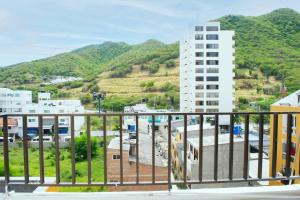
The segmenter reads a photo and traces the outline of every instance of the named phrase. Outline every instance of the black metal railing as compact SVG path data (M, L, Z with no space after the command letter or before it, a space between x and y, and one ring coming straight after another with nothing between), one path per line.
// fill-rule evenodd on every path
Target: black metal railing
M28 115L20 115L14 114L2 116L3 120L3 148L5 185L23 184L27 185L31 184L41 186L113 186L118 185L122 186L151 185L167 185L170 189L172 184L193 184L218 183L243 182L293 180L300 178L299 173L294 175L291 169L291 153L290 149L292 144L293 120L294 115L300 116L300 112L241 112L219 113L175 113L118 113L90 114ZM124 181L124 166L123 153L120 153L119 178L118 182L111 182L108 179L107 152L108 141L107 137L107 122L109 117L117 117L119 127L120 152L123 151L123 132L122 128L123 122L125 116L130 116L135 119L136 131L136 158L136 181ZM24 180L23 182L11 180L8 133L9 131L8 118L22 117L23 137ZM104 165L103 182L93 182L92 177L91 136L91 117L97 117L102 119L103 143L103 161ZM87 182L77 182L76 177L75 144L75 122L74 118L82 116L86 118L87 148ZM152 121L148 123L151 128L151 155L152 161L151 179L147 181L140 181L140 174L139 135L140 137L139 124L141 116L149 116ZM54 123L53 133L54 135L56 180L54 184L45 182L44 150L43 133L43 117L54 117ZM172 141L172 126L175 116L181 116L183 121L183 147L184 151L183 160L183 175L182 180L177 180L171 181L172 167L171 149ZM156 168L155 143L157 131L154 129L157 124L155 120L157 116L166 116L167 120L165 123L167 127L167 176L166 180L156 180ZM189 180L187 177L187 161L188 119L192 116L198 118L199 131L198 176L198 180ZM61 182L61 178L59 138L59 117L70 117L70 136L71 182ZM28 151L29 147L27 139L28 128L27 119L30 117L38 117L39 157L39 163L40 175L38 181L30 181ZM203 162L204 129L203 125L207 117L213 118L214 134L213 169L213 176L212 180L203 180ZM221 116L228 116L229 120L229 124L228 129L229 133L229 155L228 178L218 178L219 146L219 135L220 137L219 121ZM234 177L234 125L237 120L238 115L244 124L243 139L244 145L243 160L243 172L241 177ZM257 177L249 177L249 136L250 132L249 125L253 116L258 116L258 144L258 166ZM273 122L272 133L272 141L269 142L272 146L271 159L271 176L263 177L262 170L263 166L264 126L264 121L266 117ZM286 150L285 173L279 176L277 163L278 153L278 141L279 134L286 138ZM280 121L280 123L285 123L286 129L285 135L279 128L279 119L283 119L286 115L286 121ZM295 158L294 161L299 160L300 158Z

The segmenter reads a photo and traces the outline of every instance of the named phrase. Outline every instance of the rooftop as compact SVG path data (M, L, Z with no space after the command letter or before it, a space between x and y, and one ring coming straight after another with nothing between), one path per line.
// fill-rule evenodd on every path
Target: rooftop
M200 125L198 124L194 124L196 125L188 125L187 127L187 131L195 131L200 130ZM203 125L203 129L210 129L215 127L207 123L204 123ZM183 132L184 130L184 126L180 126L182 127L177 127L177 132Z
M285 97L271 105L276 105L276 106L280 105L291 106L300 106L299 98L300 94L300 90L297 91Z
M215 141L215 136L204 136L203 139L203 146L209 146L214 145ZM230 139L229 134L219 134L218 139L218 144L225 144L229 143ZM199 138L188 138L187 141L192 144L195 148L199 148ZM238 137L234 136L234 143L238 142L242 142L244 141L243 137Z

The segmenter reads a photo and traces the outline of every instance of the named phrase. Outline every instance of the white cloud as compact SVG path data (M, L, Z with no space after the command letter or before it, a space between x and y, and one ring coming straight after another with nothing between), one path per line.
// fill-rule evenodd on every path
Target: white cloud
M71 39L88 40L102 40L100 41L109 40L113 40L112 38L108 38L104 37L93 36L78 34L71 33L59 32L55 32L51 33L41 33L40 36L45 37L62 38Z

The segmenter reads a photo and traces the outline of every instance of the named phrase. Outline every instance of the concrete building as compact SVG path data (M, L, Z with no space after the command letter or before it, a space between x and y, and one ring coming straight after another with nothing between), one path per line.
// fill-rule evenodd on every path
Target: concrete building
M108 182L116 182L116 185L120 180L120 154L122 153L123 159L123 182L135 182L137 177L136 166L136 144L132 143L127 140L128 137L124 136L122 144L122 152L120 150L120 138L118 137L112 139L107 149L107 172ZM139 138L139 182L152 182L152 166L151 145L151 137L147 134L140 133ZM157 151L155 154L155 181L168 181L168 176L166 162L159 154ZM108 187L108 191L140 191L147 190L145 191L163 190L167 189L167 185L153 185L149 186L124 186Z
M51 96L50 93L38 93L38 103L32 103L32 92L24 90L12 90L5 88L0 88L0 114L33 114L31 115L40 114L44 114L48 115L55 114L69 114L84 113L84 108L79 100L51 100ZM70 134L70 117L66 116L60 116L59 119L59 134ZM38 117L31 116L27 118L27 125L29 134L38 134ZM54 117L50 116L43 116L43 125L44 135L52 132L54 121ZM79 132L84 123L84 117L75 117L74 127L76 135L80 133ZM10 117L17 120L18 128L14 130L18 135L22 137L23 133L23 126L22 117Z
M231 112L234 108L234 71L233 73L235 54L234 43L234 31L221 30L219 22L210 22L202 26L195 26L193 32L185 39L180 42L180 111L185 112ZM220 125L229 125L229 116L220 116Z
M287 149L286 150L287 126L287 115L280 114L278 117L278 129L277 148L276 169L277 175L280 176L285 174L286 155ZM290 151L291 157L290 156L292 173L297 176L300 172L300 145L300 114L292 114L292 142ZM274 112L300 112L300 90L299 90L285 97L271 105L270 111ZM270 163L269 169L270 177L272 172L272 166L273 146L272 142L270 144L269 164ZM274 137L273 128L273 116L271 116L270 123L270 141L272 141ZM270 181L270 185L277 185L286 184L289 182ZM300 180L295 180L294 183L300 183Z
M148 108L146 104L135 104L137 105L124 107L124 113L153 113L157 114L162 113L162 115L156 115L155 118L155 129L157 132L162 124L166 124L168 120L168 116L167 115L163 115L163 113L172 112L171 110L163 109L154 109ZM142 116L139 116L139 130L143 132L151 132L152 128L152 116L150 115L148 116L146 115ZM123 127L123 129L131 131L135 131L136 121L135 117L133 116L124 116ZM182 118L182 117L178 116L177 119Z
M218 141L218 179L228 179L229 173L229 134L220 134ZM198 180L199 174L198 175L199 167L199 138L189 138L187 141L188 152L187 155L187 179L192 180ZM212 180L214 176L214 142L215 136L204 136L203 139L203 170L202 172L203 176L203 180ZM244 139L241 137L234 137L233 167L233 178L243 178L243 171ZM191 185L192 189L198 188L211 187L221 187L240 186L244 186L248 183L221 183L219 184L211 184Z

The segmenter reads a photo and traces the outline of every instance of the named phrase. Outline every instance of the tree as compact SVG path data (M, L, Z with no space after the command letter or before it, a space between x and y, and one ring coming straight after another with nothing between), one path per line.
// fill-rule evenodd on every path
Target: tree
M83 105L85 105L92 102L92 95L90 94L85 94L85 95L80 97L80 100Z
M79 137L75 138L75 160L78 161L83 161L83 160L87 159L87 136L88 135L84 134ZM98 147L96 138L95 137L91 137L91 156L92 158L96 156Z
M169 68L175 67L176 65L174 60L170 60L166 62L166 67Z

